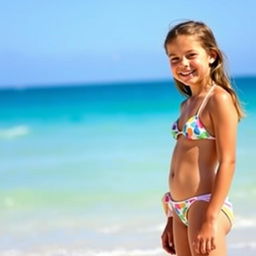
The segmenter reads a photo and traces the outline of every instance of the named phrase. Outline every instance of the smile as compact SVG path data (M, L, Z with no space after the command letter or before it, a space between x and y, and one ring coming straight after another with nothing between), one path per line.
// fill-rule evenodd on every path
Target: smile
M180 72L180 75L184 76L188 76L194 73L196 71L194 70L190 71L184 72Z

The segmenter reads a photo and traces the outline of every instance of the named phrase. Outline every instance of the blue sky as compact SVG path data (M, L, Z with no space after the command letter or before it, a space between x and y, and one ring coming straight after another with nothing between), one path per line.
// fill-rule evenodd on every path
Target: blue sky
M256 43L255 22L256 1L251 0L243 1L210 1L204 0L192 1L186 0L174 1L160 0L156 1L150 0L110 0L106 1L100 0L83 0L67 1L47 0L41 1L16 0L12 1L2 1L0 11L0 29L1 33L0 48L0 87L13 86L17 87L60 84L144 80L168 79L170 75L167 59L162 46L164 38L170 25L185 19L194 19L206 22L213 30L220 46L228 58L229 69L232 75L256 75L256 54L255 47Z

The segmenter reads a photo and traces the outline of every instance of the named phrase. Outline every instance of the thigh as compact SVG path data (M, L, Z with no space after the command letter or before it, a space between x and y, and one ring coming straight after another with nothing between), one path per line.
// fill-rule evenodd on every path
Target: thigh
M191 256L190 248L188 238L188 230L187 226L184 225L176 214L174 214L173 222L173 226L174 242L176 253L177 256Z
M208 205L208 202L202 201L198 201L194 203L193 203L190 208L188 214L189 225L188 230L188 236L190 248L191 252L193 256L198 256L202 254L199 254L199 255L195 252L192 244L201 227L203 221L205 216L206 209ZM217 231L215 243L216 243L216 249L210 252L209 256L226 256L227 254L226 243L226 239L225 237L228 232L230 228L230 223L226 215L221 211L218 217L217 222Z

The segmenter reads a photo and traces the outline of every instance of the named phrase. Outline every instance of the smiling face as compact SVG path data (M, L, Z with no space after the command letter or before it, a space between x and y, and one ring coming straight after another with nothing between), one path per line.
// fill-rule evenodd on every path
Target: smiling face
M193 86L203 85L209 82L210 78L210 64L214 62L215 58L214 52L210 54L207 53L195 36L179 35L166 46L167 55L168 55L172 72L175 79L186 85Z

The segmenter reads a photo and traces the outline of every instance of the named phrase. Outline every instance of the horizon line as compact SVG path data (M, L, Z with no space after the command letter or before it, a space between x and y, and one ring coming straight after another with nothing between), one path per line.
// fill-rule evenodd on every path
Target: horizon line
M80 82L76 82L54 83L38 83L32 84L28 83L27 85L21 84L23 85L12 85L0 86L0 91L5 90L16 90L37 89L46 89L55 88L82 87L88 87L109 86L118 86L130 84L134 84L141 83L141 84L146 83L170 82L174 82L173 77L168 77L170 78L164 78L142 79L133 79L105 81ZM245 79L256 78L256 74L250 74L248 75L238 75L230 76L230 81L238 79Z

